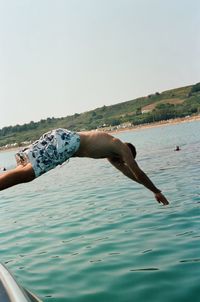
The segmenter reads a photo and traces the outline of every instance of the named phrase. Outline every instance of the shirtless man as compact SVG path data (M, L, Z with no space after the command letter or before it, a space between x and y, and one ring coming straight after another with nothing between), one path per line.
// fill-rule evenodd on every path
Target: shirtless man
M46 133L37 141L20 151L16 155L17 167L0 175L0 190L2 190L17 184L28 182L43 174L61 164L72 157L87 157L96 159L105 158L116 168L129 178L143 185L148 189L153 192L155 197L158 202L167 205L168 201L158 188L157 188L143 171L139 167L135 160L136 154L135 147L129 143L124 143L120 140L104 132L93 131L91 132L74 132L64 129L56 129Z

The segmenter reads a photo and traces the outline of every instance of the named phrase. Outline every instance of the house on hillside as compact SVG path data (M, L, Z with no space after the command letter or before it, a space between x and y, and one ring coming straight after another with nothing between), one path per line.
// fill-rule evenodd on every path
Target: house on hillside
M151 109L145 108L141 110L141 112L142 114L147 113L153 111Z

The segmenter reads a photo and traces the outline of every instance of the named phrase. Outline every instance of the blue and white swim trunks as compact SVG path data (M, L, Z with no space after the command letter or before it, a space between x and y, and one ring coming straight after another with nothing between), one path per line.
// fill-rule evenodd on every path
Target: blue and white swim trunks
M80 137L77 132L72 132L66 129L60 129L56 129L48 132L43 135L38 141L36 141L29 146L16 153L15 157L18 165L26 165L27 163L31 163L33 169L36 177L37 177L56 167L58 165L62 164L67 160L74 155L74 154L78 149L80 145Z

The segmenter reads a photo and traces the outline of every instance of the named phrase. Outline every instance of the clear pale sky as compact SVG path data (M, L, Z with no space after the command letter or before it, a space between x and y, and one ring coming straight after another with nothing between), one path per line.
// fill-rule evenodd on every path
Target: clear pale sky
M0 0L0 128L7 126L38 120L49 117L60 117L79 113L99 107L133 99L147 94L196 83L200 81L200 0L49 0Z

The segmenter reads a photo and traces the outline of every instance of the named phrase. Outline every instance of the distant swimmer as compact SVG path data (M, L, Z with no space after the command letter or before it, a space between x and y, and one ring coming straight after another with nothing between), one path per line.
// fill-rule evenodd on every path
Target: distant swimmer
M85 157L97 159L105 158L117 169L130 179L140 184L141 184L154 193L155 199L160 203L167 205L169 202L161 192L141 169L135 160L136 154L136 148L130 143L125 143L109 134L104 132L93 131L87 132L73 132L66 129L56 129L46 133L40 138L29 146L16 153L17 167L0 175L0 190L2 190L21 183L29 182L68 160L70 157Z
M181 150L179 146L176 146L176 150L175 148L174 151L180 151Z
M6 168L5 167L1 167L0 170L2 171L6 171Z

